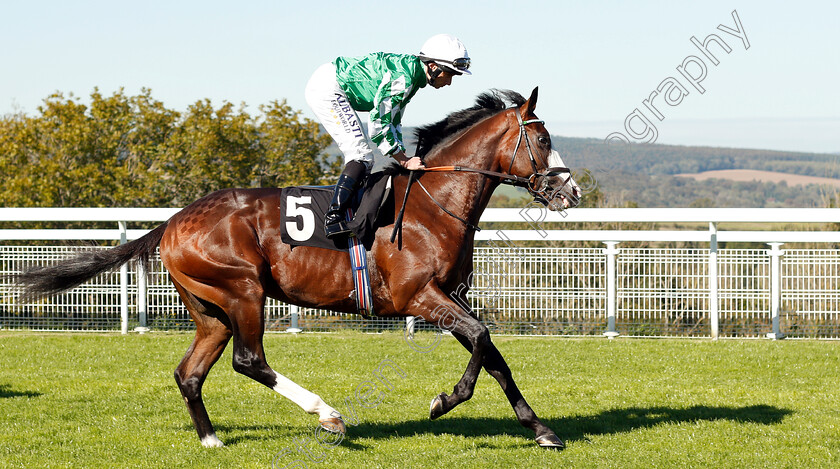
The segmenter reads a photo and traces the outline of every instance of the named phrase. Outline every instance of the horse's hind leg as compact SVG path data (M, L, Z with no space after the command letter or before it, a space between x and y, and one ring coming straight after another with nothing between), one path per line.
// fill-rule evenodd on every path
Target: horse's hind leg
M224 313L218 307L200 300L186 290L172 278L174 284L197 327L195 338L176 370L174 376L184 399L203 447L222 447L222 443L217 437L204 405L201 393L202 386L210 369L221 355L232 334L230 326Z
M345 433L345 427L338 411L324 402L321 397L305 389L272 369L267 363L262 342L264 331L264 308L265 296L251 293L246 299L233 300L228 311L232 319L234 334L233 368L238 372L272 389L296 404L309 414L318 414L320 426L331 433Z

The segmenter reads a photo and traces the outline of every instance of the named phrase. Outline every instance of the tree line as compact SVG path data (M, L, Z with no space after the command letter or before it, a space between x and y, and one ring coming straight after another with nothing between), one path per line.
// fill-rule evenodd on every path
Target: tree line
M121 90L107 97L93 90L88 104L73 96L56 93L45 99L34 115L15 113L0 117L0 173L4 177L0 189L0 207L180 207L217 189L233 187L281 187L293 185L332 183L340 170L340 161L325 152L332 139L321 132L317 122L304 118L283 101L261 105L253 115L244 104L238 107L226 102L216 107L207 99L195 102L182 112L167 108L163 103L153 98L149 89L144 89L137 96L128 96Z
M87 104L76 97L56 93L45 99L34 115L16 113L0 117L0 173L4 178L0 191L0 206L181 207L214 190L231 187L280 187L303 184L332 184L341 168L341 160L332 156L337 150L317 123L308 119L282 101L259 106L254 114L246 106L223 103L216 108L208 99L197 101L182 112L170 109L144 89L137 96L128 96L121 90L107 97L94 89ZM839 155L644 144L606 144L601 140L554 136L553 141L568 166L577 170L579 182L590 188L583 201L584 206L701 207L725 207L824 206L836 203L836 195L814 187L755 182L695 181L671 175L722 169L757 169L826 177L840 177ZM499 195L491 206L523 205L517 198Z

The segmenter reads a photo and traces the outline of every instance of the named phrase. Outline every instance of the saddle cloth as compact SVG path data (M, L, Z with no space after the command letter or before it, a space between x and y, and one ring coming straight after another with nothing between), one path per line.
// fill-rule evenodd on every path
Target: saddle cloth
M366 256L368 250L372 245L379 216L390 211L381 209L390 200L391 178L380 172L372 174L358 191L351 207L346 208L346 217L349 221L348 226L356 236L328 239L323 228L324 224L324 216L333 196L334 186L306 186L283 188L281 196L281 240L292 246L311 246L349 252L351 264L351 274L354 283L357 312L366 317L373 317L373 300Z
M347 252L348 246L347 237L328 239L324 231L324 217L332 198L334 186L298 186L282 188L280 208L281 218L281 240L292 246L311 246ZM358 190L352 208L356 215L347 225L368 250L373 241L378 219L382 208L390 199L390 176L378 171L370 175L363 186Z

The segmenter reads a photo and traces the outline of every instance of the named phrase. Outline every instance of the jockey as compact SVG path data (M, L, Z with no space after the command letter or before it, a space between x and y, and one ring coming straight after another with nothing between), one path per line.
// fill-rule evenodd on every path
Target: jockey
M446 34L439 34L428 39L418 54L396 54L379 52L357 57L339 57L317 69L308 82L305 93L307 103L330 135L335 140L345 159L345 167L337 182L331 203L325 215L325 231L328 238L349 234L350 230L344 221L344 210L362 181L373 165L373 152L368 143L368 138L356 112L369 112L369 130L371 139L382 153L395 159L402 166L410 170L425 169L419 157L406 157L401 130L401 119L406 105L419 89L428 84L437 89L451 84L453 75L470 75L470 58L463 44L456 37Z

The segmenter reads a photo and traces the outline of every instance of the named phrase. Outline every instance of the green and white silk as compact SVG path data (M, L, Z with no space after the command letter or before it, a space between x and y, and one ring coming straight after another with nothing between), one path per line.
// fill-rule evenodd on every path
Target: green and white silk
M370 138L384 155L391 155L400 151L405 151L401 129L401 121L405 106L419 89L427 85L427 80L423 64L416 56L407 54L393 54L380 52L357 57L339 57L334 62L338 84L345 93L352 108L357 111L369 112L369 130Z

